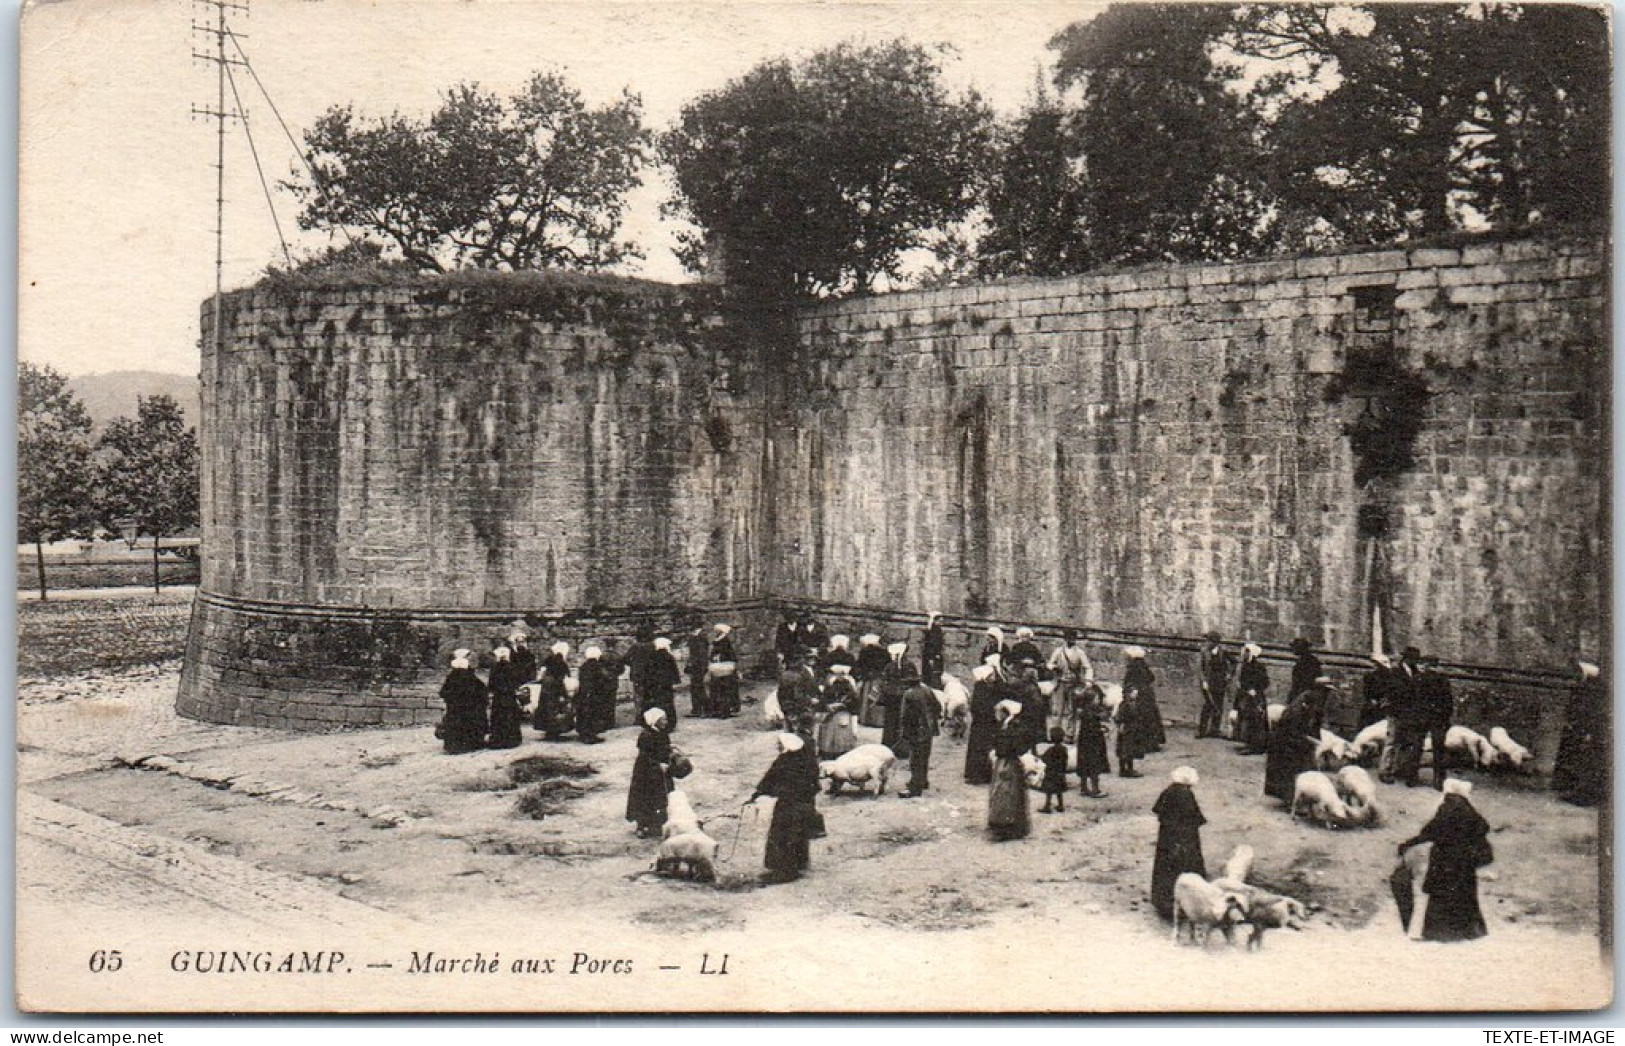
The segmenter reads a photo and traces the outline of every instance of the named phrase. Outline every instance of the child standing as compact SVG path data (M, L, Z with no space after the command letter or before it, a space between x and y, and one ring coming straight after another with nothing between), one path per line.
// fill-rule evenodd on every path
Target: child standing
M1053 727L1049 734L1050 744L1041 757L1044 765L1044 773L1041 786L1045 796L1045 804L1040 813L1050 813L1052 798L1058 812L1064 812L1068 753L1064 743L1064 730L1060 727Z
M1074 730L1077 741L1077 771L1081 781L1080 792L1084 797L1099 798L1105 795L1099 788L1100 775L1111 773L1106 740L1109 713L1105 707L1101 690L1091 683L1086 697L1080 702L1076 713Z

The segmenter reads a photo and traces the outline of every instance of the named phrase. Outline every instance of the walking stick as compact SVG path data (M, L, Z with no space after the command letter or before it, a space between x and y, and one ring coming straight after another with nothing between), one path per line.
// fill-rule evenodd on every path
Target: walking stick
M744 814L746 808L754 805L750 800L741 805L735 834L729 854L723 861L730 864L737 852L745 821ZM758 820L760 812L759 808L755 808Z

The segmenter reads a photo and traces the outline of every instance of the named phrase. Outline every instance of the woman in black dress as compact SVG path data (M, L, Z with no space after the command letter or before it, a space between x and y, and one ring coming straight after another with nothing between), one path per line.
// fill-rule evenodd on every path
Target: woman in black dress
M996 710L1000 725L993 744L995 762L992 787L989 793L988 827L995 840L1005 841L1027 837L1031 828L1031 814L1025 770L1019 758L1031 746L1031 739L1020 718L1021 706L1016 701L1005 700L998 704Z
M1163 919L1172 919L1175 899L1175 883L1179 875L1189 872L1207 878L1199 831L1206 822L1192 790L1199 780L1196 769L1183 765L1171 773L1171 783L1160 795L1153 808L1159 823L1151 890L1152 905Z
M766 842L763 882L782 883L795 880L808 868L810 861L809 841L819 835L815 798L819 790L819 771L815 755L802 737L792 733L778 734L780 753L758 785L749 801L753 803L761 796L773 796L776 800Z
M1154 689L1155 676L1148 663L1145 648L1136 645L1124 647L1125 666L1122 684L1125 696L1130 689L1137 690L1145 707L1144 722L1147 732L1145 739L1149 746L1141 755L1160 750L1166 743L1165 727Z
M1080 794L1086 797L1099 798L1105 795L1099 788L1099 777L1111 773L1106 738L1110 715L1104 704L1102 692L1097 685L1084 683L1084 696L1073 703L1072 730L1077 746L1077 772L1080 778Z
M488 747L494 749L510 749L519 747L522 742L522 715L519 688L530 681L526 672L513 661L511 647L499 646L493 651L494 663L489 675L490 713Z
M1421 930L1424 941L1462 941L1480 938L1488 934L1477 896L1477 870L1491 861L1487 822L1468 800L1472 785L1463 779L1449 778L1443 782L1444 798L1433 817L1416 836L1398 845L1400 857L1418 843L1433 843L1422 888L1428 899Z
M673 749L668 730L668 716L661 707L651 707L643 713L644 726L637 741L637 754L632 773L625 818L636 823L638 836L644 838L659 835L667 817L667 797L672 789L669 770L673 757Z
M1271 731L1266 766L1264 793L1287 803L1292 801L1298 774L1315 769L1315 752L1325 705L1330 692L1321 685L1312 685L1293 699Z
M1262 648L1251 642L1244 644L1237 678L1238 712L1236 739L1241 745L1243 754L1256 754L1268 748L1270 730L1267 711L1268 671L1261 660Z
M570 668L567 658L571 648L567 642L554 642L541 664L539 677L540 691L534 721L535 728L543 733L548 740L558 740L574 729L574 713L567 683L570 676Z
M448 754L463 754L485 748L489 699L487 687L471 669L471 650L459 649L454 652L450 670L439 693L446 707L441 730L444 751Z
M1006 695L1006 687L999 676L996 661L974 667L972 671L973 685L969 703L969 724L966 737L966 752L964 778L967 784L983 785L991 783L993 776L991 757L999 724L996 719L996 708Z

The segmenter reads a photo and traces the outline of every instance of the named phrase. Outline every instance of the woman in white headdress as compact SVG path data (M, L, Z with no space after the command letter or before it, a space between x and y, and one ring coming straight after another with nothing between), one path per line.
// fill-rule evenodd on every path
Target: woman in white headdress
M817 732L817 751L821 759L834 759L858 746L858 741L853 724L859 701L857 690L851 679L851 668L844 664L830 665L830 675L822 694L823 717Z
M472 650L459 648L453 654L450 670L440 690L440 696L445 706L445 713L439 733L442 738L444 751L449 754L461 754L485 748L489 702L488 688L472 670Z
M668 730L669 720L666 712L661 707L651 707L642 714L643 727L637 742L637 756L633 767L625 818L636 823L638 837L651 837L659 834L667 817L667 797L672 788L669 771L673 756L673 749Z
M583 660L578 672L580 687L577 698L577 711L576 724L579 740L584 744L602 743L602 733L614 728L618 680L624 670L618 661L603 656L601 648L589 645L583 651Z
M677 732L678 718L675 699L675 689L681 679L681 674L673 652L671 638L657 635L653 640L646 671L646 708L657 707L666 711L668 731Z
M941 623L941 612L933 611L928 614L921 647L921 676L926 685L934 689L942 689L942 675L946 666L946 644L945 631Z
M1193 791L1198 781L1197 771L1191 766L1181 766L1172 771L1169 784L1153 805L1153 812L1158 819L1159 828L1154 859L1151 895L1152 905L1163 919L1173 918L1176 881L1181 874L1190 873L1207 878L1199 830L1206 822Z
M1003 630L997 626L990 626L984 631L987 638L979 659L982 663L986 663L990 657L997 656L1004 660L1008 652L1008 645L1004 637Z
M800 735L782 732L778 737L779 755L759 783L749 801L753 803L762 796L771 796L776 800L769 828L764 859L766 871L762 881L782 883L797 879L810 864L810 840L821 835L815 800L819 790L819 770L815 754Z
M1237 676L1237 705L1238 715L1235 739L1240 743L1244 754L1256 754L1267 750L1269 743L1269 726L1267 708L1267 694L1270 682L1267 669L1261 660L1262 648L1254 643L1248 642L1243 645Z
M490 704L488 747L494 749L510 749L519 747L522 742L522 716L519 688L529 681L522 670L513 663L511 647L500 645L493 650L494 662L488 677Z
M1031 813L1026 774L1019 757L1030 747L1030 738L1020 718L1021 704L1006 699L996 706L995 713L1000 724L993 745L994 766L992 787L989 793L988 826L995 840L1002 841L1023 838L1029 834L1031 827Z
M1434 816L1417 835L1398 845L1401 859L1410 848L1424 842L1433 843L1422 888L1428 899L1423 918L1422 939L1434 941L1462 941L1480 938L1488 933L1477 896L1477 871L1493 860L1488 823L1468 799L1473 785L1459 778L1448 778L1442 783L1443 798Z
M882 681L890 661L887 651L880 644L881 638L878 634L868 633L860 637L853 677L860 690L859 722L865 727L882 727L884 722L884 709L880 701Z
M573 704L567 686L570 675L570 666L567 659L570 652L570 645L562 640L552 644L539 669L539 694L534 722L535 728L543 732L547 740L558 741L575 728Z
M714 634L710 649L710 670L708 683L713 717L730 718L738 715L741 707L737 655L731 635L732 625L720 623L714 626Z
M997 654L992 662L977 665L972 671L973 684L969 701L969 724L966 736L966 751L964 777L967 784L984 785L992 782L992 753L999 726L996 709L1007 694L1007 688L997 674Z

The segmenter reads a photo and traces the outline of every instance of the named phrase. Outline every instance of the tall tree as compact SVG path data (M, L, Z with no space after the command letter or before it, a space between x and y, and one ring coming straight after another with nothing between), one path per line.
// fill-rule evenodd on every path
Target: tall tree
M161 540L199 522L199 448L195 430L185 426L183 413L172 396L139 397L136 418L121 417L108 424L97 444L96 466L102 524L112 530L132 529L136 536L149 536L153 543L153 586L160 591L159 559Z
M992 165L987 188L987 231L976 246L981 270L990 275L1059 276L1084 270L1092 260L1083 210L1085 198L1080 162L1068 131L1066 110L1041 81L1031 102L1014 120L998 129L997 158Z
M91 504L91 419L82 402L69 390L66 378L52 368L23 363L19 367L18 406L18 541L35 546L40 600L47 599L47 585L43 554L43 543L88 533L95 519Z
M1367 243L1440 233L1466 226L1602 217L1607 213L1608 39L1605 17L1596 10L1565 4L1372 4L1356 7L1329 5L1260 5L1243 9L1232 41L1238 53L1277 66L1257 84L1255 102L1278 115L1271 133L1276 163L1273 182L1286 210L1319 216L1339 243Z
M1256 121L1238 96L1227 88L1226 71L1215 61L1218 44L1230 30L1235 7L1215 4L1114 4L1093 19L1066 27L1049 42L1057 54L1056 84L1077 98L1066 140L1080 167L1083 222L1088 231L1087 261L1091 265L1239 257L1259 251L1271 209L1261 176Z
M921 47L898 41L874 46L838 45L796 64L772 60L684 107L678 124L661 138L661 152L675 172L676 193L666 212L695 222L701 232L685 237L680 255L692 270L720 267L726 281L757 301L774 302L869 288L879 276L899 277L905 253L931 246L973 209L991 134L991 112L974 92L954 98L944 86L937 58Z
M518 94L505 100L472 84L459 84L445 93L441 107L424 121L393 114L387 118L363 119L349 105L330 108L304 136L312 171L283 184L303 203L298 222L304 228L354 231L385 244L424 272L463 267L498 269L549 267L595 270L638 255L633 244L619 239L627 192L638 184L652 139L641 123L641 100L629 93L613 104L593 109L557 74L537 73Z

